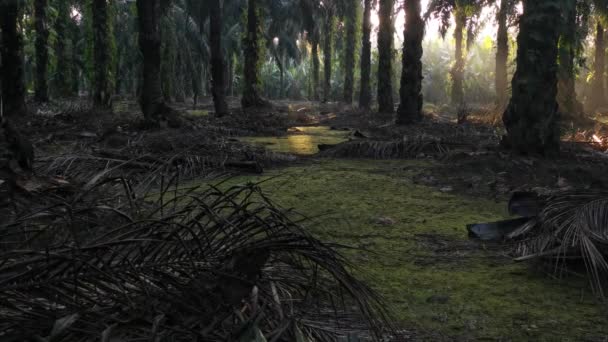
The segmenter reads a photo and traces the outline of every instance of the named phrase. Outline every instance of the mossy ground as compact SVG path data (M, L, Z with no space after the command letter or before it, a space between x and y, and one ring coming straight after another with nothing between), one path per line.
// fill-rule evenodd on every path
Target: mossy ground
M349 131L333 130L326 126L304 126L302 127L294 127L294 133L280 137L246 137L240 138L241 141L256 145L261 145L274 152L287 152L298 155L312 155L318 152L318 144L326 144L331 145L340 143L346 141L350 133Z
M204 117L209 115L209 112L205 110L188 110L185 112L189 115L197 117Z
M416 340L578 341L585 340L602 341L608 338L608 316L606 308L588 290L584 281L573 279L557 281L535 272L527 265L512 262L499 246L488 246L468 240L465 225L474 222L489 221L506 217L505 204L483 199L469 198L414 184L411 178L429 167L428 162L403 161L323 160L270 172L260 177L239 177L229 180L231 184L269 179L260 185L277 203L313 218L309 228L320 238L367 249L369 252L353 251L347 252L350 260L358 267L357 272L387 299L403 327L415 331Z

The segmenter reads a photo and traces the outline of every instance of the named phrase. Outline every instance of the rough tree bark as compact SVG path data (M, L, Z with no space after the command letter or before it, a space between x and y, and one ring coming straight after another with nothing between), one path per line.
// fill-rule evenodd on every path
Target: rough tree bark
M495 77L496 101L498 109L503 110L507 104L508 100L508 65L507 67L509 50L508 38L509 40L507 20L509 0L501 0L500 7L497 17L498 26L497 37L497 47L496 56Z
M462 10L457 8L455 15L455 29L454 33L455 43L455 61L450 72L452 84L451 89L451 101L453 105L457 106L461 105L464 100L464 93L463 86L465 62L463 42L464 38L463 32L466 24L466 15Z
M379 15L378 52L378 73L377 77L378 81L377 95L378 103L378 111L381 113L394 113L394 105L392 85L392 69L393 47L393 23L392 16L394 0L379 0Z
M333 9L329 8L327 13L325 25L325 35L323 51L324 55L324 72L323 95L323 102L326 103L329 101L331 93L331 83L332 65L333 41L335 21Z
M422 88L422 63L421 59L423 54L422 42L424 37L424 22L421 15L421 4L420 0L406 0L405 5L406 21L405 25L402 64L402 69L400 93L400 102L397 121L398 124L405 124L417 121L422 118L422 107L423 103Z
M605 55L604 26L598 21L596 28L595 50L594 69L591 94L589 102L589 109L594 110L604 105L605 104L604 95L605 88L604 87L605 57Z
M226 100L226 90L225 67L223 51L221 41L223 18L222 0L212 0L210 6L210 30L211 60L213 86L212 90L216 116L223 116L228 114L228 106Z
M2 63L0 73L2 80L2 91L3 115L10 117L19 117L27 114L27 109L25 100L26 92L24 80L23 49L23 42L21 34L18 28L18 22L21 12L20 6L18 1L10 1L4 0L0 2L0 29L2 33L0 44L0 54Z
M36 32L35 45L36 61L35 84L35 99L39 102L47 102L49 98L48 95L47 70L48 66L48 42L49 34L47 14L47 0L35 0L34 6L35 18L35 28Z
M360 84L359 107L365 109L370 109L372 99L371 92L371 83L370 81L371 75L371 14L372 0L364 0L363 24L362 29L362 39L361 62L361 77Z
M267 105L267 103L259 94L260 77L259 72L259 63L261 59L259 46L260 34L259 29L261 24L260 11L258 0L248 0L247 17L247 32L243 46L245 59L244 68L244 88L241 103L244 108Z
M580 118L584 115L584 109L582 103L578 101L575 86L575 61L577 41L577 20L576 1L571 1L564 14L565 21L562 26L562 30L559 42L558 61L559 65L558 74L558 92L557 99L559 107L560 115L565 118L575 119Z
M171 115L172 111L164 102L161 80L161 34L160 21L161 9L160 0L137 0L138 21L139 29L139 43L143 58L143 81L141 87L141 94L140 103L145 119L153 125L158 125L163 117Z
M110 42L111 38L110 20L108 10L108 4L107 0L93 0L92 5L93 33L93 57L95 66L93 72L93 103L96 108L111 109L111 99L113 86L110 77L111 79L112 60Z
M559 149L559 142L560 138L558 120L559 122L558 106L556 101L557 89L557 64L558 42L561 20L560 7L552 0L525 0L524 5L524 12L520 19L519 27L520 31L518 35L517 68L512 81L512 96L508 106L503 116L503 121L508 133L504 143L519 153L539 153L545 155L556 153Z
M355 50L356 45L357 25L357 8L359 5L359 0L350 0L347 6L345 15L346 29L346 45L344 51L344 78L343 101L349 105L352 103L354 87Z

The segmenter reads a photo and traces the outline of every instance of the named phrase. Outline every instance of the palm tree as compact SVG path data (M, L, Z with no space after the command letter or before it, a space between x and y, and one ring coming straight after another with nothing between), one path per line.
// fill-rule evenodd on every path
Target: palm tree
M451 101L453 105L460 105L464 100L464 93L463 84L464 80L465 60L463 45L463 31L465 28L467 19L465 10L462 8L457 6L454 13L455 21L455 29L454 33L455 43L455 59L450 74L452 82L451 91Z
M334 2L330 1L323 2L325 12L324 33L324 44L323 48L324 60L324 72L323 95L323 101L324 103L328 102L331 94L332 57L333 49L332 45L335 31L335 9Z
M268 30L268 36L272 38L268 40L268 47L279 70L280 75L278 96L281 98L288 95L289 88L289 84L285 84L285 74L291 62L300 63L301 52L297 42L300 38L302 32L307 30L308 26L308 19L303 18L301 10L301 0L292 0L290 1L275 1L268 3L267 9L271 18Z
M559 122L558 106L556 101L557 89L557 62L559 33L562 22L560 6L553 0L525 0L524 5L524 12L520 19L519 26L517 61L517 67L512 82L512 96L509 104L503 116L503 121L508 133L505 143L520 153L530 153L551 154L558 151L560 138L558 120Z
M575 58L579 57L583 51L583 44L586 34L587 20L590 9L586 0L570 0L565 3L564 10L564 21L559 42L558 59L559 68L558 73L558 93L557 98L560 114L571 119L581 118L584 114L583 104L577 100L577 96L575 88L575 76L576 78Z
M461 105L464 100L464 73L466 65L466 51L473 42L475 37L478 22L482 9L492 0L431 0L425 16L426 20L432 15L441 19L440 33L443 37L447 32L450 25L450 17L454 16L455 26L454 34L455 44L455 59L450 72L451 82L451 100L452 104L457 106ZM464 32L466 29L466 42L467 46L465 47L465 39Z
M393 14L394 0L379 0L379 17L378 48L378 72L377 76L378 82L377 94L379 110L380 113L394 113L394 104L392 92L392 69L393 47L393 34L394 30L393 23Z
M261 9L259 6L259 0L248 0L247 15L247 20L246 35L243 46L245 59L244 68L244 85L241 103L244 108L258 106L268 104L259 94L260 78L260 63L263 59L263 44L259 44L263 36L261 30L262 23L261 16Z
M311 47L312 71L312 90L313 94L312 99L316 101L320 99L319 89L320 75L320 64L318 48L319 44L319 38L314 34L311 38Z
M497 17L498 30L497 33L497 42L495 74L495 83L497 107L500 109L504 109L508 101L508 60L509 52L508 15L515 2L511 0L500 0L500 6L498 10Z
M49 59L48 54L48 42L49 34L47 12L47 0L35 0L34 4L35 24L36 35L35 42L36 65L35 84L35 99L39 102L47 102L49 98L48 95L47 72Z
M212 89L215 108L215 112L217 116L222 116L228 113L228 106L226 100L225 66L222 45L222 39L223 11L222 0L212 0L210 4L210 36L209 34L211 49L211 63L213 83L213 89Z
M343 101L349 105L352 103L354 88L355 51L357 35L357 22L360 4L359 0L350 0L345 2L344 17L346 27L346 31L344 55L344 82Z
M604 38L605 30L601 18L598 18L596 26L595 47L595 54L593 66L593 72L592 87L589 102L589 106L591 110L595 110L605 104L604 94L605 92L604 82L605 64L605 36Z
M310 91L309 97L316 102L320 99L319 92L320 64L318 47L319 49L320 35L319 25L317 25L317 18L321 16L320 5L319 0L300 0L300 9L302 16L304 30L307 32L307 37L311 45L311 57L312 71Z
M362 31L361 67L360 74L361 72L359 103L359 108L368 109L371 107L371 86L370 82L371 74L371 43L370 39L371 35L371 16L372 0L364 0L364 6Z
M136 0L137 7L139 30L139 44L143 59L143 80L141 88L141 96L140 100L141 106L145 119L153 125L157 125L160 121L162 116L167 115L171 110L164 102L161 80L161 27L160 23L161 9L161 0Z
M404 39L402 61L402 69L400 95L400 104L398 110L398 115L397 124L405 124L422 119L422 107L423 103L422 90L422 63L421 59L423 54L422 42L424 37L424 22L421 15L421 0L405 0L406 21L404 33Z
M57 1L55 5L57 14L54 27L56 34L60 38L55 40L54 51L56 63L53 80L52 78L54 93L59 96L64 97L72 95L74 86L72 80L72 71L70 67L76 63L69 54L68 43L72 38L70 34L71 19L70 15L71 9L70 4L66 1ZM72 50L75 51L74 43L72 43Z
M109 12L109 5L107 0L93 0L92 5L93 33L93 58L94 62L93 79L93 102L95 107L102 108L111 108L111 97L114 90L114 86L113 82L114 76L113 70L114 64L112 60L112 51L114 35L112 29L111 16Z
M0 45L0 55L2 62L0 70L0 74L2 78L2 93L3 115L7 116L18 117L27 114L27 109L25 99L26 92L24 80L23 51L23 42L21 33L17 26L21 15L21 8L20 1L0 1L0 31L2 31Z

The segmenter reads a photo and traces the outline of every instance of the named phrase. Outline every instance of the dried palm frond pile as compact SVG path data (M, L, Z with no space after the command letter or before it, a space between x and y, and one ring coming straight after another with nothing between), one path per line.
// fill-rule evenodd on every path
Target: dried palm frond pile
M361 158L382 159L405 158L413 158L424 155L443 155L449 152L453 146L443 142L439 139L425 136L417 136L410 139L406 135L403 139L390 141L368 140L369 139L348 141L334 146L324 151L320 156L339 158Z
M53 199L51 205L21 214L0 225L0 339L7 341L39 340L44 341L228 341L333 341L354 331L378 340L391 324L386 308L376 293L352 275L348 261L338 252L337 246L324 243L314 238L301 225L303 218L276 206L254 185L236 186L223 191L215 187L175 190L169 185L159 194L149 196L147 201L133 199L127 189L124 193L102 199L103 185L96 186L67 200Z
M69 152L50 156L42 157L37 160L36 170L40 175L59 176L77 181L86 182L96 181L103 177L126 177L133 183L140 184L140 189L146 189L152 184L158 185L163 174L170 174L177 172L182 180L205 177L235 166L249 167L255 171L268 165L291 161L294 157L267 151L261 148L247 146L235 140L204 131L182 131L169 130L161 132L149 132L136 136L117 133L105 140L118 140L111 146L107 146L103 143L93 143L89 146L74 146Z
M605 297L605 289L608 284L608 192L588 191L572 191L552 195L547 198L538 215L520 228L511 233L509 237L517 240L516 250L517 260L535 260L539 259L550 264L556 277L568 271L576 271L576 265L584 267L583 271L589 279L594 292L601 297Z

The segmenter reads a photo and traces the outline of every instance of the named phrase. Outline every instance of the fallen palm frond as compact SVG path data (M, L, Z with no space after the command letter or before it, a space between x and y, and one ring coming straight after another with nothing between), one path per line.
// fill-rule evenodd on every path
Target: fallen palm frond
M599 296L604 297L604 291L608 278L608 193L593 191L583 192L579 191L556 194L549 197L539 215L508 236L518 240L516 251L519 260L540 259L551 262L556 275L577 261L582 260L592 287Z
M221 192L218 188L175 190L170 185L148 202L133 199L126 184L124 194L101 200L96 184L90 190L77 195L71 200L56 200L53 205L23 214L0 227L0 334L3 340L17 341L36 339L44 341L139 340L190 341L260 341L262 336L271 341L332 341L351 332L371 332L370 336L379 339L384 328L391 327L386 308L377 295L350 273L348 261L336 250L337 246L326 244L312 237L300 224L302 218L277 207L255 185L237 186ZM121 182L116 179L104 182Z
M404 137L403 139L394 141L360 140L351 141L339 144L322 152L321 155L326 157L345 158L364 158L381 159L404 158L414 158L423 155L443 155L447 153L451 150L450 146L440 140L422 136L418 136L413 138Z
M125 144L119 148L90 148L86 146L76 146L73 151L59 155L38 158L36 170L38 174L52 176L58 176L85 183L94 183L102 177L125 177L137 186L137 193L143 193L152 185L158 185L163 175L178 173L181 180L208 177L243 162L260 164L260 168L267 165L290 161L292 157L245 145L237 141L209 134L205 131L180 132L171 131L148 133L136 139L130 139L125 135L120 135L119 141Z

